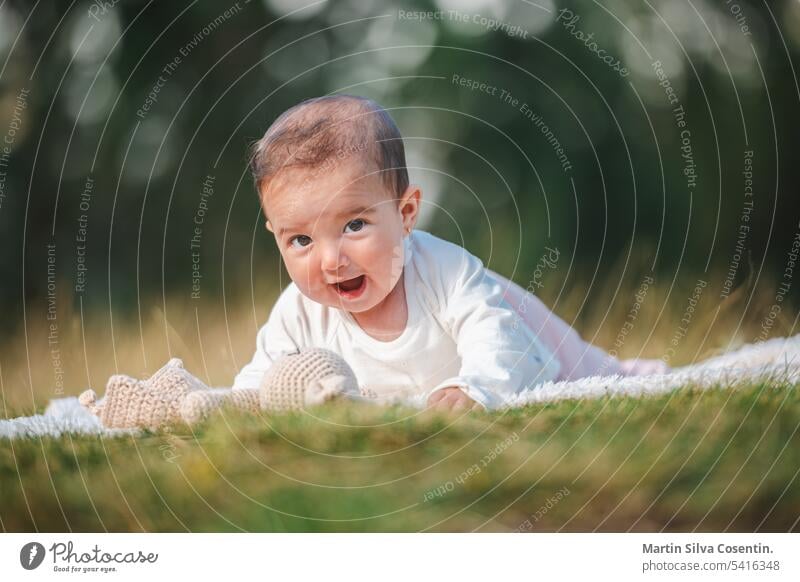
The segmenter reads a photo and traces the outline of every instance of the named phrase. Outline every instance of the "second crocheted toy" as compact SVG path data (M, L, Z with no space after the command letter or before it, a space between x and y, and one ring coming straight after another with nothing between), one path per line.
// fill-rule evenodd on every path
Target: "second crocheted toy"
M358 399L360 395L354 371L337 353L321 348L304 348L283 355L275 361L263 378L259 389L211 389L195 391L187 394L180 406L180 413L185 422L193 424L206 418L215 411L225 407L252 413L263 411L274 413L300 409L324 403L341 395Z
M356 377L351 367L341 356L330 350L322 348L305 348L285 354L274 362L265 374L260 387L260 400L261 408L266 411L276 412L299 409L324 403L338 396L347 396L358 397L360 393Z

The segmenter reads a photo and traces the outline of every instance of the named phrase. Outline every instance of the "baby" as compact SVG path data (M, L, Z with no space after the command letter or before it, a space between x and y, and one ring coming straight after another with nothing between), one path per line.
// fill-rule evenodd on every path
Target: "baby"
M372 100L345 94L309 99L282 113L252 149L251 167L268 229L273 234L292 282L281 294L258 335L255 355L235 378L233 389L257 388L265 372L282 353L302 347L326 347L340 354L352 367L363 391L377 398L409 397L441 410L497 409L506 397L537 383L601 374L636 374L665 371L663 362L633 361L621 362L588 343L524 289L484 267L482 261L459 246L415 228L423 195L419 187L409 182L402 137L390 115Z

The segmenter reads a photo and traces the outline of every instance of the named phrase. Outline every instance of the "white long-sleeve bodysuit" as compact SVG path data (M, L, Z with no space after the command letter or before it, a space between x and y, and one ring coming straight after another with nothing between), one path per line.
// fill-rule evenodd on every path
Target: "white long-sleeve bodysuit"
M501 406L507 396L544 381L589 375L602 367L607 374L622 373L618 361L601 350L582 341L575 331L550 312L532 295L484 267L482 261L461 247L423 231L415 230L404 239L405 257L403 281L408 308L408 321L402 336L387 342L377 340L366 334L348 312L319 304L305 297L293 282L281 293L266 323L258 332L254 357L235 377L233 388L257 388L265 372L282 353L294 351L300 347L324 347L339 353L354 370L360 387L380 399L402 400L421 406L433 392L444 387L458 386L471 398L491 410Z

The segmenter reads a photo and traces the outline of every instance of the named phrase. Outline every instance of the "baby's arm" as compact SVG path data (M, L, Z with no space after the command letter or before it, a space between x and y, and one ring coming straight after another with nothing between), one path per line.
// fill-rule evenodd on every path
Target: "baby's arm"
M454 397L435 395L440 390L456 387L463 391L467 396L487 409L493 409L502 405L506 398L533 384L554 379L559 372L559 363L526 326L515 323L517 316L503 297L503 289L494 278L489 275L478 258L466 252L454 262L456 266L450 281L446 280L448 267L442 262L443 277L433 289L443 303L442 322L451 333L461 360L459 375L448 379L436 386L429 396L429 404L435 404L438 398L446 399Z
M427 406L438 410L449 411L476 410L482 409L483 405L470 398L460 387L445 387L437 390L430 395L427 402Z
M250 362L243 367L234 379L233 389L258 389L265 373L282 354L295 351L305 345L303 331L300 323L301 319L298 313L300 299L299 292L292 284L283 291L273 307L267 321L258 332L256 340L256 349Z

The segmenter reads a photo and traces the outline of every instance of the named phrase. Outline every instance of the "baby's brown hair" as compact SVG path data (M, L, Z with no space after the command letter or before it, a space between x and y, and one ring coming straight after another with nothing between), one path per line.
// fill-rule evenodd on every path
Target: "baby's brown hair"
M251 146L250 166L257 193L261 199L263 186L286 168L308 167L321 171L335 164L336 159L342 160L352 155L358 155L366 162L365 166L372 165L380 172L383 183L395 199L399 199L408 187L409 181L402 137L394 121L385 109L372 100L364 97L343 94L319 97L306 100L288 109L277 118L262 137Z

